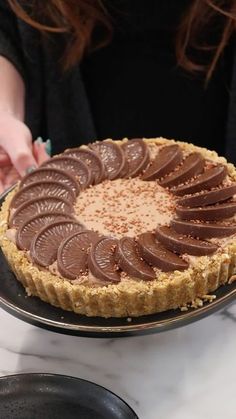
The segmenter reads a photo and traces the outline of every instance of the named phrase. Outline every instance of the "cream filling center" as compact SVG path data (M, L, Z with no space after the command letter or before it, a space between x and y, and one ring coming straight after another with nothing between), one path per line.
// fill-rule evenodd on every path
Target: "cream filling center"
M126 236L133 237L147 231L153 231L157 226L169 224L170 220L173 218L175 206L175 200L166 189L162 187L155 181L144 181L139 178L125 179L107 180L97 185L91 187L81 192L77 199L75 210L78 221L85 225L89 229L91 229L105 235L110 235L119 238Z

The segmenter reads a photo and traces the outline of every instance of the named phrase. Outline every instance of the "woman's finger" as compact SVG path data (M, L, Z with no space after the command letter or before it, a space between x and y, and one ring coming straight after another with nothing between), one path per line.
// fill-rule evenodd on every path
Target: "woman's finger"
M40 165L44 162L49 159L49 155L48 154L46 151L46 143L35 141L33 144L33 153L36 160L38 164L39 165Z
M37 167L37 163L33 156L32 151L23 144L22 144L21 148L17 150L15 154L10 155L11 160L13 165L17 170L17 171L22 178L27 172L29 168L35 168Z
M2 181L0 179L0 196L4 191L5 189Z
M1 127L3 132L1 139L1 145L8 155L13 165L16 169L20 176L24 176L28 168L33 167L37 167L37 163L33 155L32 146L32 139L31 134L28 128L24 124L14 119L10 125L10 121L5 121L5 126Z
M1 194L3 193L5 188L4 185L4 175L1 168L0 169L0 194Z
M0 167L4 165L5 167L5 165L9 165L11 162L11 161L8 155L2 147L0 147Z
M11 163L10 165L2 166L0 169L0 178L3 182L3 184L8 183L8 179L13 179L13 182L15 179L19 179L19 174L15 168L14 168Z

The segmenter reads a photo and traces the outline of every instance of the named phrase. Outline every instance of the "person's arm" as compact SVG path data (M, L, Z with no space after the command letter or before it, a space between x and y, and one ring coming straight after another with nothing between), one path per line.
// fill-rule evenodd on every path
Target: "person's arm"
M23 79L24 70L21 46L16 17L9 6L8 1L4 0L0 0L0 178L2 179L9 171L9 159L20 175L23 175L27 167L31 166L36 164L31 148L32 140L30 131L24 124L25 89Z
M24 123L25 94L24 77L26 77L24 58L24 53L19 34L19 30L17 18L9 6L8 0L0 0L0 193L6 188L12 184L31 167L41 163L48 157L45 151L45 145L38 142L32 143L32 138L30 130Z
M9 157L13 165L21 176L23 175L29 167L37 165L32 151L32 137L29 129L24 123L24 102L25 92L24 83L19 73L9 61L5 58L0 56L0 127L0 145ZM3 163L0 158L0 168Z
M14 116L18 119L22 121L24 120L24 108L25 88L23 80L20 74L15 68L12 63L2 56L0 56L0 84L1 88L0 93L0 112L4 111Z

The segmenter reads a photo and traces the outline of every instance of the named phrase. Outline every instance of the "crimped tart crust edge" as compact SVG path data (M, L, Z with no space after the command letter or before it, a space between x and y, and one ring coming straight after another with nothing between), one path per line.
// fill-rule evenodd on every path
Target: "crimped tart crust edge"
M28 260L25 252L18 250L15 244L6 237L9 204L16 191L12 191L4 201L0 215L0 244L7 260L16 277L24 286L28 295L38 296L42 300L54 306L88 316L115 317L138 316L156 313L181 307L216 290L219 286L228 282L236 270L236 241L224 247L224 251L209 257L205 256L199 257L197 263L185 271L176 271L169 273L161 273L157 279L149 282L130 278L126 281L121 281L120 283L97 287L74 283L54 275L47 271L40 270ZM227 164L229 173L236 181L236 171L233 165L226 162L223 157L219 157L215 152L186 143L158 138L156 139L145 139L146 142L161 144L178 144L188 152L198 151L207 159L220 163Z

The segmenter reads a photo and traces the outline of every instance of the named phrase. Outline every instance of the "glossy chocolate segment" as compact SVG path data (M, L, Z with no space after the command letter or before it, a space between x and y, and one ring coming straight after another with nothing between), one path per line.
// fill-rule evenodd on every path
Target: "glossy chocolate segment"
M205 206L225 201L230 198L235 194L236 194L236 184L234 184L227 186L223 187L213 190L196 194L194 195L187 196L178 200L176 204L186 207L195 208L193 207Z
M124 166L119 175L120 178L125 178L129 176L127 176L129 169L129 165L127 159L125 158Z
M144 173L142 177L143 180L151 180L160 179L167 175L171 172L182 162L183 156L181 149L178 145L169 145L171 146L166 146L161 149L154 160L150 164Z
M153 265L157 267L164 272L179 270L184 270L188 268L188 263L175 254L171 252L159 243L157 241L155 238L155 235L149 232L147 232L140 235L138 239L138 242L140 246L140 252L144 260Z
M112 180L117 178L123 170L125 165L125 156L122 148L118 146L115 142L107 141L102 141L90 144L90 146L94 151L98 153L104 165L108 179Z
M48 212L60 212L68 214L73 214L73 205L66 200L62 198L54 197L41 197L32 199L18 207L10 216L9 225L10 228L15 228L19 227L24 224L27 219L31 218L36 215Z
M88 266L88 254L91 247L93 243L97 242L99 237L97 233L93 231L89 230L85 230L71 235L62 242L58 250L57 258L57 262L58 270L63 277L73 280L86 273Z
M201 154L196 152L191 154L183 161L183 164L179 167L177 167L175 171L163 179L160 183L161 186L166 187L171 187L176 186L185 182L197 175L198 175L203 171L204 167L204 160Z
M76 148L65 150L64 155L70 156L80 160L80 161L84 162L90 171L91 173L91 183L96 184L100 183L105 177L105 169L102 161L98 154L87 147L78 147L80 148Z
M128 164L128 170L126 174L126 177L133 177L137 176L144 171L149 163L150 159L149 152L148 148L145 142L141 139L132 139L122 144L122 148L124 152L126 160Z
M180 195L180 196L188 194L193 194L197 192L210 189L216 187L222 183L222 182L225 178L227 174L227 170L226 166L220 165L218 165L214 167L207 170L202 174L200 175L194 180L184 185L176 187L171 189L171 192L175 194L176 195Z
M216 204L217 205L195 208L176 207L176 212L178 216L182 219L187 220L212 221L222 220L231 217L236 214L236 202L231 202Z
M41 181L39 182L35 182L28 185L18 191L14 196L11 202L10 207L15 209L29 200L37 197L44 196L54 196L61 197L74 204L76 197L72 189L68 186L59 182L49 181Z
M20 188L22 188L30 184L35 182L48 181L55 181L67 185L74 193L76 197L79 193L80 189L78 182L77 183L76 178L63 170L54 168L39 168L25 176L22 180L20 184Z
M132 277L139 278L145 280L151 280L156 277L155 273L151 267L144 261L140 253L140 249L136 241L133 238L125 237L120 240L119 241L117 249L117 262L119 267L127 274Z
M57 252L60 245L63 240L67 237L76 232L81 231L84 227L79 223L75 221L67 220L62 221L58 221L50 224L41 229L34 238L30 250L30 255L33 262L43 267L47 267L51 265L57 258Z
M163 226L156 229L156 236L159 241L169 250L177 253L182 254L186 253L190 255L201 256L212 254L219 248L215 245L204 241L181 235L176 232L170 227Z
M232 235L236 233L236 224L232 224L206 223L194 222L178 220L179 219L173 219L171 223L172 228L179 234L188 235L202 239L210 238L225 237Z
M72 215L56 212L54 213L44 213L36 216L29 219L17 230L16 239L16 244L19 249L26 250L30 249L31 243L34 237L41 229L47 225L57 221L65 220L69 219L73 219Z
M91 182L91 173L86 164L82 161L78 159L73 157L60 155L61 156L56 156L48 160L40 166L43 167L58 168L72 175L76 178L80 185L82 189L85 189Z
M115 256L116 252L117 244L117 240L112 238L106 237L102 237L104 238L99 239L96 243L92 245L91 250L89 254L88 261L88 267L93 276L99 280L107 282L115 282L115 283L120 281L120 273L117 267Z

